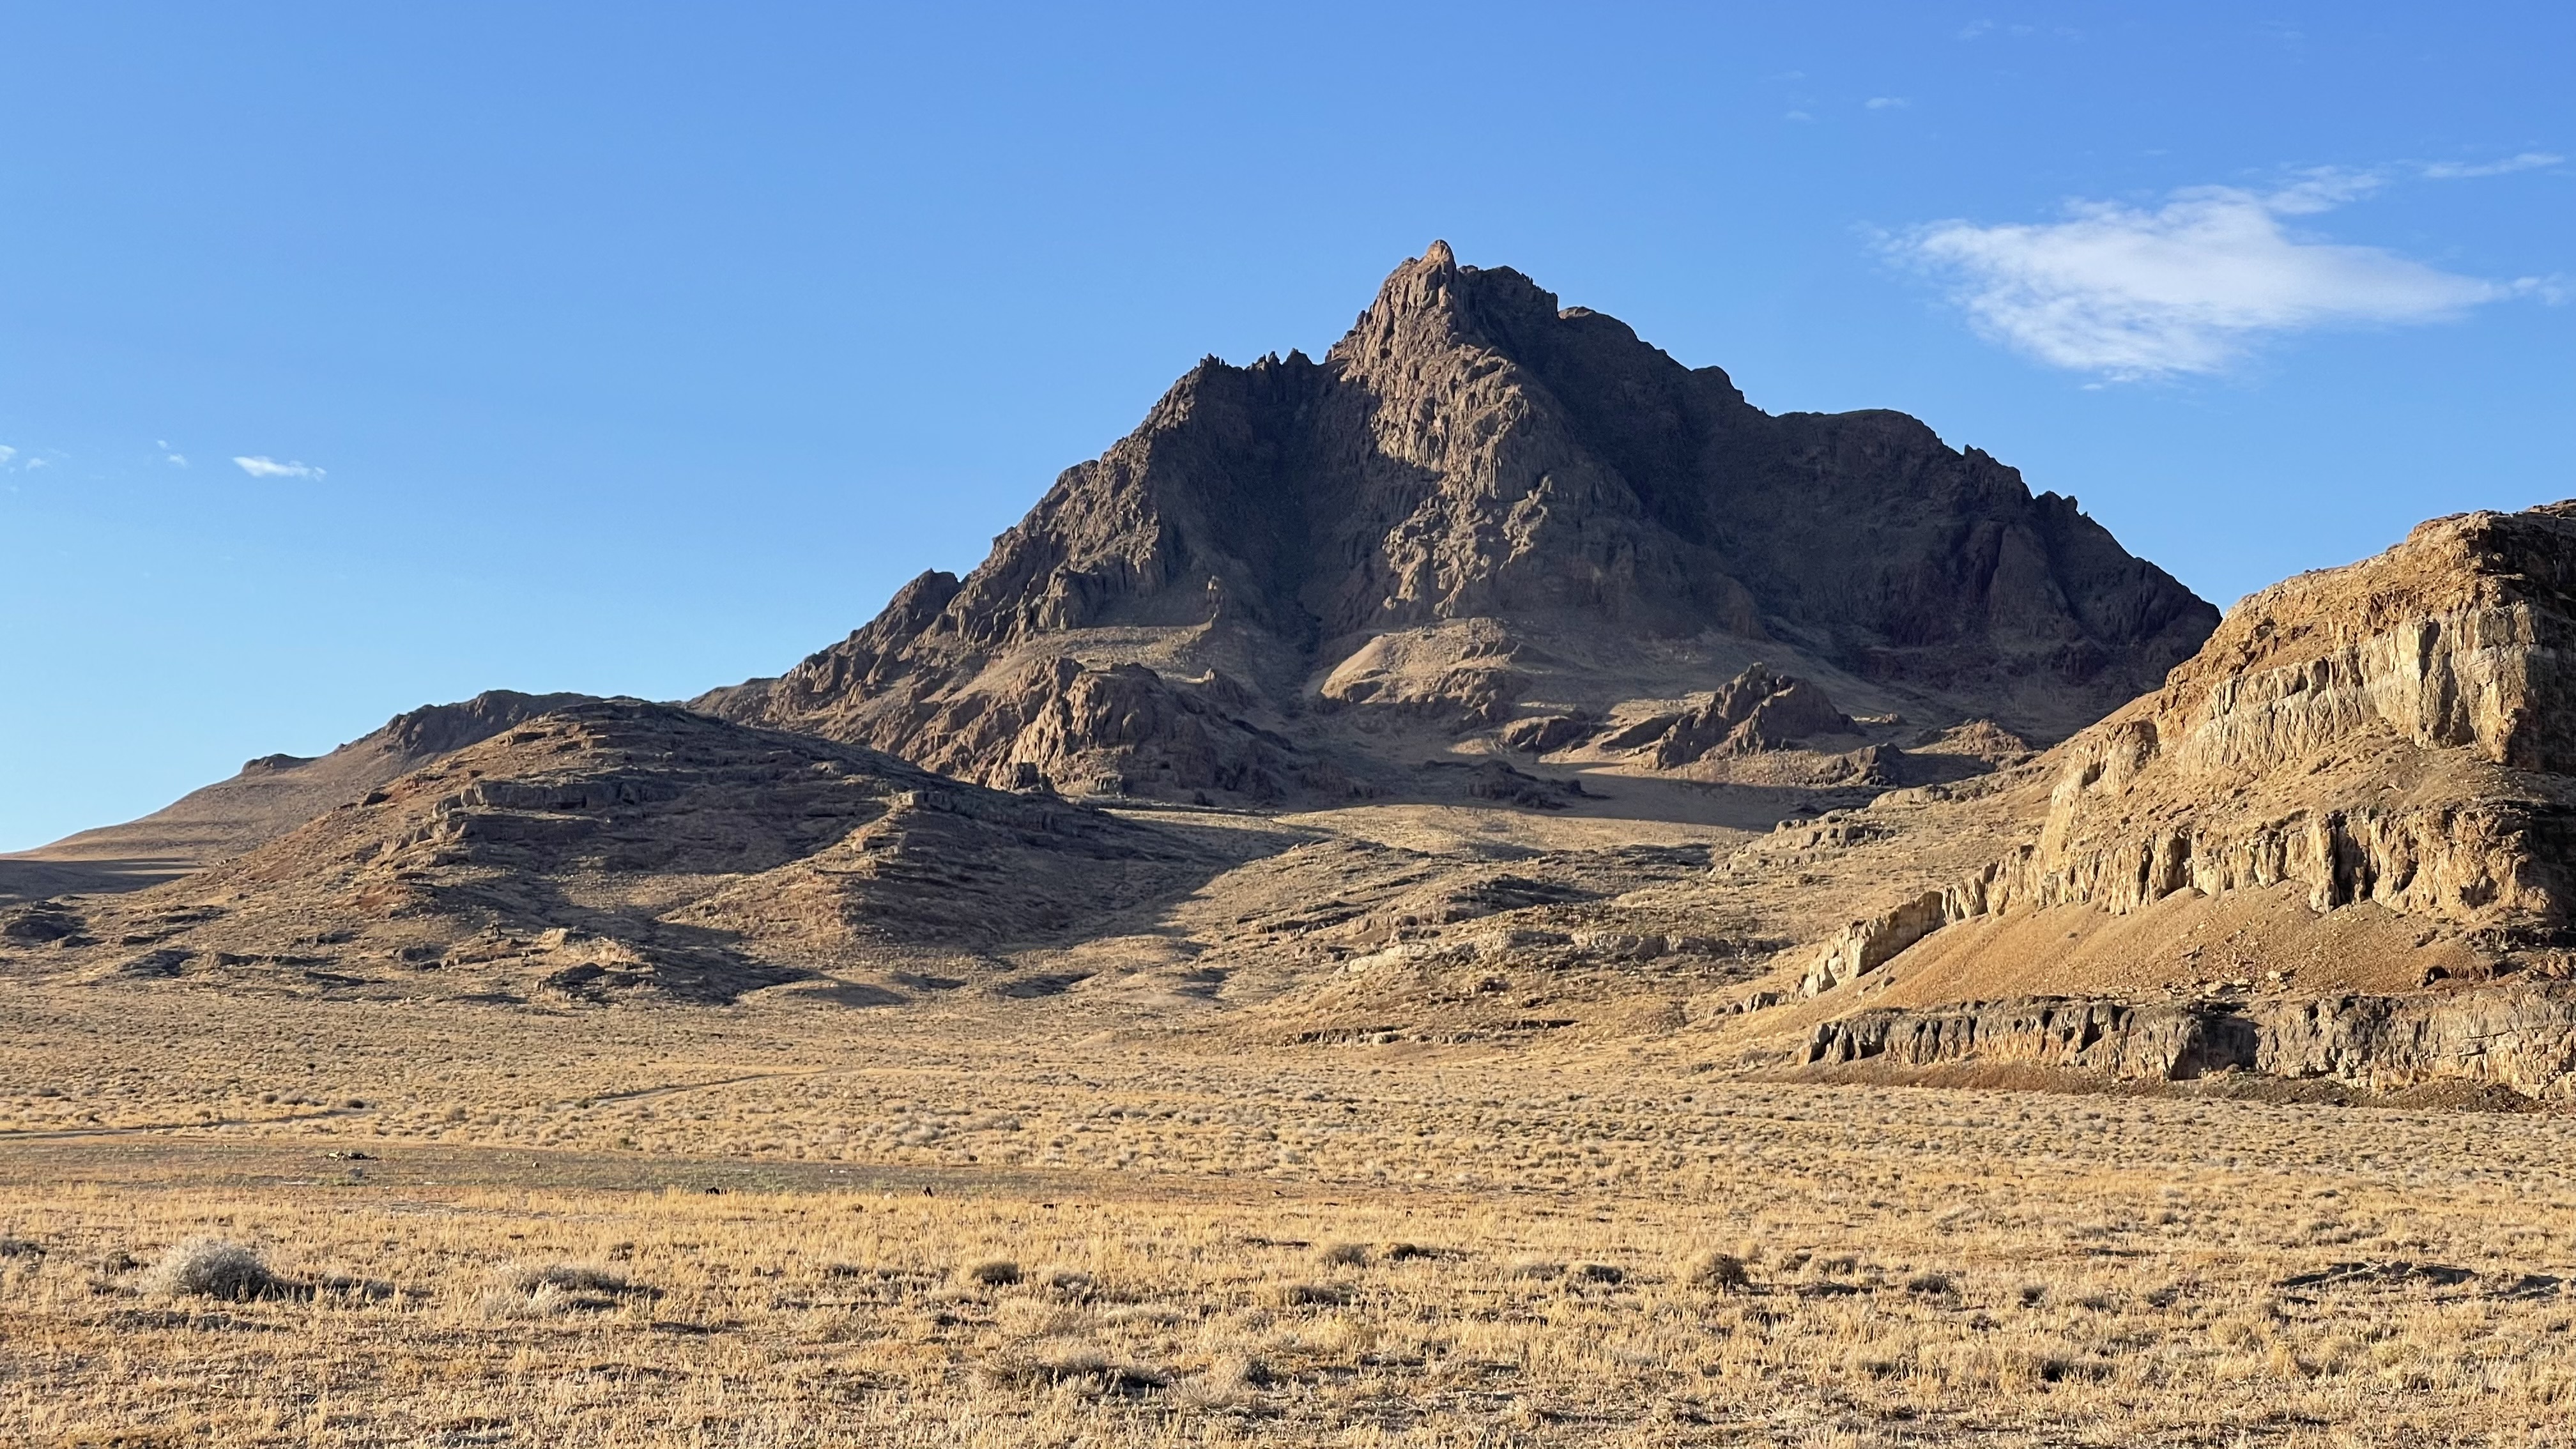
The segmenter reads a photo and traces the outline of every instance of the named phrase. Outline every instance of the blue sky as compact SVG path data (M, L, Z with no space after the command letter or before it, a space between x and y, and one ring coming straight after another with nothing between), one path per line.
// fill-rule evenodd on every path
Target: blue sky
M0 9L0 679L0 850L146 811L267 751L320 752L407 707L499 686L676 696L780 668L859 624L921 567L968 568L1064 466L1101 451L1197 358L1328 347L1394 264L1444 236L1470 264L1515 266L1780 410L1895 407L2023 469L2215 600L2383 547L2423 516L2576 495L2576 9L2563 4L1428 6L861 7L844 5L82 5Z

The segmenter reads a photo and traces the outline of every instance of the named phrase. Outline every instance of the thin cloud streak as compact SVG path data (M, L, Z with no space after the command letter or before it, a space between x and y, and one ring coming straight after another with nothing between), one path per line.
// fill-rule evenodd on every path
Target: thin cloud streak
M2424 163L2418 173L2428 179L2470 179L2496 176L2562 164L2566 158L2558 154L2539 152L2526 152L2510 158L2488 163L2468 163L2446 162Z
M246 473L255 478L297 478L319 480L327 476L324 469L297 461L280 462L265 456L236 456L231 460Z

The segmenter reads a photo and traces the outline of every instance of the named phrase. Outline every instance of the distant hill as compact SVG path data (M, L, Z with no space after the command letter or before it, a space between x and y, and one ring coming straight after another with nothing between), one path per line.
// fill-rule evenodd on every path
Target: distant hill
M379 996L469 996L497 1001L722 1001L841 965L889 971L926 958L972 958L979 949L1052 940L1148 895L1214 872L1213 856L1164 832L1054 800L1025 798L947 780L870 750L727 724L665 704L579 700L458 748L200 872L147 890L20 909L0 933L52 973L105 982L172 981Z
M393 717L384 726L321 757L273 755L251 760L235 777L200 789L136 821L84 831L34 850L0 857L0 900L141 886L229 858L447 753L480 741L528 718L591 698L566 692L538 695L495 689L460 703L427 706Z

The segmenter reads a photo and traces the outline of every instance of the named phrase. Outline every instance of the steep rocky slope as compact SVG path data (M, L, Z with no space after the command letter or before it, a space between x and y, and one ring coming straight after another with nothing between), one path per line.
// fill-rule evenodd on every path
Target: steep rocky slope
M198 789L159 811L130 822L84 831L35 850L0 857L0 901L74 892L139 888L223 860L287 832L348 799L537 715L584 701L588 696L566 693L535 695L496 689L459 703L427 706L396 716L385 725L318 758L274 754L247 762L235 777Z
M532 718L332 808L279 838L181 880L132 894L43 903L0 914L0 962L13 971L92 980L188 980L269 989L477 996L494 1000L729 999L740 992L839 970L843 984L898 1000L887 974L1098 928L1135 903L1182 889L1231 863L1198 843L1079 807L966 786L868 750L721 723L671 706L594 700Z
M996 786L1044 781L1068 791L1261 801L1415 791L1402 769L1427 751L1473 749L1531 717L1679 712L1755 664L1808 680L1857 717L1855 748L1985 716L2042 739L2061 737L2160 681L2215 625L2217 613L2054 494L2031 495L2014 471L1895 413L1766 415L1716 368L1686 369L1612 318L1558 302L1516 271L1462 266L1439 244L1389 277L1375 302L1325 358L1201 363L1101 459L1072 468L972 574L918 577L871 623L782 676L711 693L695 705L719 716L861 742ZM1678 743L1627 766L1666 770L1707 753Z
M2117 1071L2136 1053L2162 1071L2198 1072L2208 1052L2174 1033L2233 1031L2225 1063L2267 1070L2312 1059L2302 1033L2328 1022L2334 1073L2434 1073L2433 1060L2523 1089L2557 1071L2576 1008L2555 986L2454 1006L2414 1002L2409 993L2472 991L2495 978L2569 976L2570 865L2576 852L2576 685L2561 665L2576 637L2576 503L2434 520L2370 561L2297 577L2247 599L2167 684L2063 744L2005 788L1945 808L2013 841L1973 869L1944 874L1924 863L1891 877L1875 908L1823 944L1803 974L1811 1020L1863 1005L1940 1011L1918 1022L1871 1016L1819 1028L1808 1054L1823 1062L1891 1052L1912 1063L2016 1052L2048 1059L2094 1053ZM1967 1007L1960 1003L2040 994L2113 1003ZM2476 1023L2509 1022L2489 1061ZM2156 1002L2200 1005L2140 1018L2128 1006Z

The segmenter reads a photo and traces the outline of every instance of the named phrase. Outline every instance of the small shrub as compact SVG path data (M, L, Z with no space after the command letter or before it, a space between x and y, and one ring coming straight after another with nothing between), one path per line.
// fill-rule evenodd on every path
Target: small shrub
M1957 1293L1957 1282L1947 1274L1936 1271L1925 1271L1910 1276L1905 1283L1905 1292L1919 1296L1948 1297Z
M999 1258L977 1261L964 1266L958 1271L961 1282L987 1288L1012 1286L1022 1281L1022 1270L1017 1262Z
M503 1320L548 1317L575 1312L599 1312L614 1308L619 1297L636 1296L655 1298L661 1296L659 1289L636 1283L622 1272L597 1264L555 1263L517 1266L503 1270L498 1284L483 1295L479 1304L484 1316Z
M1724 1292L1740 1291L1750 1286L1750 1273L1743 1259L1733 1254L1710 1250L1697 1254L1684 1265L1683 1279L1690 1286L1711 1291Z
M1040 1283L1049 1292L1066 1298L1089 1299L1097 1293L1097 1283L1091 1275L1074 1269L1060 1267L1047 1270L1040 1276Z
M543 1265L524 1265L508 1271L504 1282L520 1291L532 1293L543 1287L552 1287L565 1292L616 1295L646 1292L618 1270L600 1265L571 1263L556 1263Z
M510 1320L549 1317L585 1308L595 1311L611 1307L611 1301L603 1298L584 1299L549 1285L542 1285L530 1293L503 1286L490 1287L479 1299L478 1306L484 1318Z
M238 1302L282 1295L288 1288L249 1247L219 1239L201 1238L174 1245L151 1271L145 1289L162 1296L199 1296Z
M996 1387L1048 1383L1085 1388L1102 1396L1136 1396L1171 1387L1171 1375L1147 1365L1118 1362L1098 1347L1078 1341L1050 1341L1004 1354L982 1364L978 1376Z
M1285 1306L1296 1307L1330 1306L1335 1307L1347 1304L1352 1296L1349 1289L1340 1285L1325 1283L1296 1283L1283 1286L1279 1291L1279 1299Z
M1371 1257L1368 1245L1349 1242L1334 1242L1323 1245L1317 1252L1317 1259L1326 1265L1356 1267L1365 1266Z
M1568 1271L1568 1278L1578 1282L1614 1285L1624 1282L1627 1275L1625 1270L1614 1265L1594 1262L1575 1263Z
M1913 1365L1906 1355L1877 1347L1860 1347L1852 1350L1846 1357L1846 1367L1851 1373L1872 1378L1894 1378L1910 1373Z

